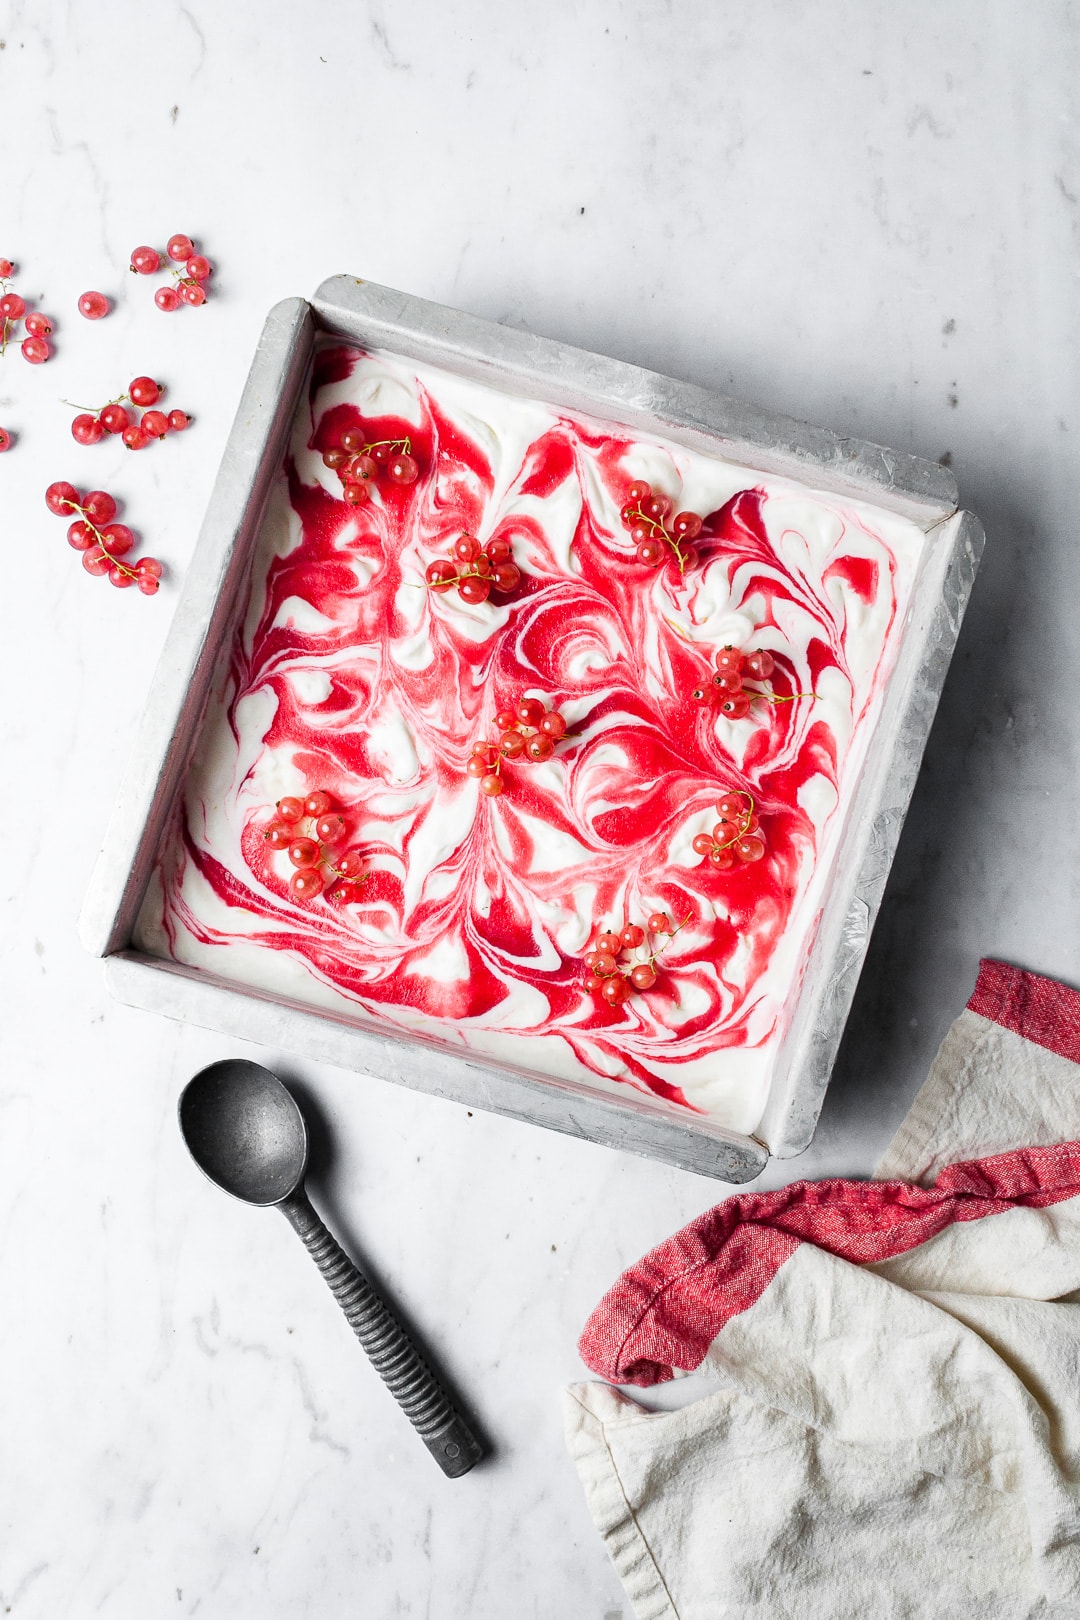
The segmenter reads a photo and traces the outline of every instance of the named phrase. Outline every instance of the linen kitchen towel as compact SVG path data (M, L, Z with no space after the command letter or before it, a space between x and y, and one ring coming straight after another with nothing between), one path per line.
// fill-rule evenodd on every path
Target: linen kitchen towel
M903 1620L947 1614L958 1620L1076 1620L1080 1613L1080 992L1000 963L984 961L970 1002L947 1036L925 1083L872 1182L826 1181L733 1196L686 1227L626 1272L593 1313L579 1345L586 1364L612 1383L650 1385L693 1370L715 1377L716 1392L679 1411L652 1414L608 1384L580 1383L565 1391L566 1432L593 1517L640 1620Z

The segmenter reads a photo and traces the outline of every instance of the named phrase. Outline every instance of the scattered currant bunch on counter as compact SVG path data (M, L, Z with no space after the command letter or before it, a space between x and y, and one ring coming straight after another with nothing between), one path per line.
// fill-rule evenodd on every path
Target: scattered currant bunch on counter
M542 763L551 757L557 743L567 735L567 721L557 709L548 710L540 699L524 696L514 709L506 709L495 714L493 725L499 735L496 742L477 741L466 767L467 775L479 779L481 791L491 797L501 794L505 785L502 772L504 763Z
M346 836L347 826L344 816L329 793L319 789L304 798L287 796L276 803L276 819L264 830L264 839L272 850L286 852L294 869L288 885L294 897L303 901L316 899L321 893L339 905L356 902L368 874L363 871L363 856L359 850L351 849L339 854L333 852Z
M72 421L71 432L77 443L87 446L98 443L107 435L120 434L127 448L137 450L145 447L156 439L164 439L167 434L183 431L189 426L192 419L186 412L176 409L165 412L156 408L164 390L164 385L147 376L138 376L131 381L127 392L110 401L103 407L87 410L74 406L80 413ZM134 413L125 408L128 402L136 408Z
M658 976L656 964L674 936L691 920L689 915L675 927L665 913L655 913L648 918L647 930L636 924L628 924L619 932L609 930L600 933L584 959L586 972L584 989L600 996L610 1008L619 1008L634 991L645 992L654 987ZM658 936L667 936L662 945L655 944ZM652 942L651 949L647 943L647 932Z
M202 254L196 251L196 245L189 236L178 234L169 237L164 254L149 246L140 246L133 250L129 267L132 273L145 276L153 275L171 266L172 284L158 288L155 294L155 304L161 311L174 312L182 305L198 307L206 302L208 294L206 284L214 270L211 262Z
M5 354L9 342L18 340L17 326L22 323L25 335L20 342L20 353L29 364L41 364L49 359L52 351L47 340L53 331L50 318L42 312L30 309L25 298L10 288L9 281L15 270L14 264L6 258L0 258L0 357Z
M163 566L153 557L143 557L134 562L124 561L136 543L134 533L126 526L116 522L117 504L113 496L97 489L83 496L71 483L60 481L49 485L45 497L47 507L57 516L75 516L67 532L68 543L82 554L83 566L91 575L108 577L113 585L123 589L136 584L143 594L152 595L158 591Z
M814 698L815 693L794 693L784 696L744 685L747 678L762 682L772 675L775 665L772 655L764 650L745 653L731 646L724 646L715 655L716 672L710 682L695 689L691 695L694 702L708 706L716 705L722 715L730 719L740 719L749 715L753 700L759 699L774 705L792 702L801 697Z
M492 590L504 594L512 592L520 585L521 572L513 561L511 542L498 537L483 545L471 534L462 533L450 550L451 561L437 559L427 566L425 578L427 588L441 594L456 587L461 598L467 602L477 604L487 600Z
M710 864L718 870L730 869L736 862L750 864L762 859L766 852L766 846L755 811L755 803L751 794L739 789L722 797L715 808L720 819L710 834L702 833L695 836L692 846L695 852L707 858Z
M383 472L393 484L404 487L416 482L420 468L412 452L411 441L408 437L368 442L360 429L348 428L343 431L337 444L323 453L323 463L338 474L344 500L353 505L361 505L370 500L372 485Z
M681 511L670 517L672 502L668 496L653 491L648 482L637 480L629 486L621 513L622 520L636 548L637 561L648 567L657 568L670 556L675 562L681 575L695 567L700 559L693 543L702 531L703 521L696 513Z

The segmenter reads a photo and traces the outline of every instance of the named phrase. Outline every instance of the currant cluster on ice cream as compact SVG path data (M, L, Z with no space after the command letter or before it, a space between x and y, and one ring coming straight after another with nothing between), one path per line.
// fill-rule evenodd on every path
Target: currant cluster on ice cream
M144 949L385 1030L419 1032L467 1053L606 1092L629 1087L744 1131L756 1126L835 862L837 845L896 651L926 537L912 521L772 478L673 443L384 354L333 343L320 348L269 505L243 603L137 932Z

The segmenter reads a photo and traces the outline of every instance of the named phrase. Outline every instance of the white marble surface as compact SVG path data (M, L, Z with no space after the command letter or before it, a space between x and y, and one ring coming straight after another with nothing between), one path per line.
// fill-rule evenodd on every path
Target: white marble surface
M970 988L980 952L1080 981L1077 457L1080 18L1067 0L718 5L707 0L547 6L337 3L6 3L0 5L0 98L5 126L0 251L19 262L18 285L59 318L53 362L0 361L0 423L19 435L0 467L6 583L0 599L6 781L0 1142L3 1440L0 1449L0 1612L17 1616L383 1617L629 1620L628 1606L591 1526L561 1442L558 1387L581 1373L574 1342L589 1310L624 1265L719 1196L716 1184L309 1064L280 1060L318 1117L314 1198L428 1334L498 1445L495 1460L460 1482L446 1483L396 1414L285 1222L229 1202L192 1169L174 1126L177 1089L203 1063L247 1048L111 1004L75 937L75 919L265 309L343 269L933 457L950 455L965 500L986 522L988 550L814 1149L766 1178L870 1169ZM113 488L172 577L153 601L89 580L40 496L53 477ZM61 396L93 404L147 370L199 419L185 438L141 453L74 446ZM126 267L130 249L187 230L219 266L211 305L166 318ZM117 297L114 314L90 325L73 308L88 286Z

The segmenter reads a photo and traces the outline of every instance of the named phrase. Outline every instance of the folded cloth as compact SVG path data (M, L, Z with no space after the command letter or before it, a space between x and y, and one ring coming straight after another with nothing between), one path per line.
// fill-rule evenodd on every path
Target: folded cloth
M565 1391L566 1432L593 1518L640 1620L836 1620L950 1615L959 1620L1076 1620L1080 1613L1080 991L986 960L970 1002L945 1039L930 1074L871 1183L832 1180L731 1197L680 1231L624 1274L591 1316L579 1345L586 1365L614 1383L651 1385L692 1370L716 1378L717 1392L675 1412L650 1413L609 1385L582 1382Z

